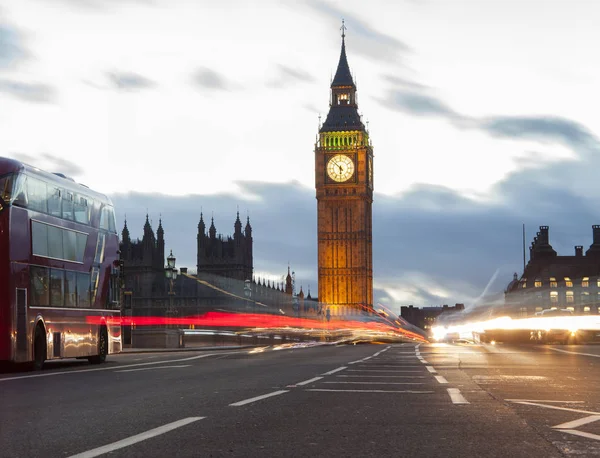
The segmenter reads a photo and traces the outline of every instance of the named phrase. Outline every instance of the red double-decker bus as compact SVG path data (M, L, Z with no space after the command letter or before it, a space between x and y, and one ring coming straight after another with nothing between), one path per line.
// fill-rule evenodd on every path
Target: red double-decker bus
M121 351L119 255L119 244L113 207L109 198L73 181L61 174L50 173L14 160L0 157L0 362L33 363L33 368L40 369L46 360L65 358L88 358L91 363L102 363L108 354Z

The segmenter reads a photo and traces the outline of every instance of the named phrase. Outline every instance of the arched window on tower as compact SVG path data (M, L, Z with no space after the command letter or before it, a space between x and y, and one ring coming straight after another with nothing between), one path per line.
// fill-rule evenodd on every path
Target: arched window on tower
M343 93L338 95L338 105L348 105L349 103L349 94L347 93Z

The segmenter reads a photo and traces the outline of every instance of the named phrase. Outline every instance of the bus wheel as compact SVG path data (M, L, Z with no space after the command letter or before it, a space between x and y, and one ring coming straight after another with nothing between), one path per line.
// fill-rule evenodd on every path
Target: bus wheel
M34 336L34 353L33 370L41 370L44 364L46 357L46 339L44 330L42 326L38 325L36 328Z
M90 357L88 359L91 364L100 364L105 362L108 352L108 339L106 327L102 327L99 334L98 347L98 354Z

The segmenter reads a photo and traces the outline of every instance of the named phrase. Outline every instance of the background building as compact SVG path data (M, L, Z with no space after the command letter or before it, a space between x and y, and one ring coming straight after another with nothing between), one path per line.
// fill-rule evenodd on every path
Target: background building
M600 314L600 226L595 224L592 228L593 240L592 244L584 255L583 246L575 246L573 255L559 256L549 243L549 226L541 226L530 247L530 258L520 279L516 273L505 291L505 308L514 316L524 317L533 315L538 311L553 307L567 308L578 314Z
M425 307L419 308L412 305L401 307L401 317L411 324L425 330L429 335L432 325L433 327L442 314L447 314L464 311L464 304L458 303L451 307L447 305L439 306Z

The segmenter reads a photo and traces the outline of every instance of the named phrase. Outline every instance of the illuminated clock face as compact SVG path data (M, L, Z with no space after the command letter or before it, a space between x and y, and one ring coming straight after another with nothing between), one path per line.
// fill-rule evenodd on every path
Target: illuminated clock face
M350 179L354 173L355 166L351 158L347 156L342 154L338 154L330 158L327 164L327 172L329 177L333 180L337 182L344 182Z

